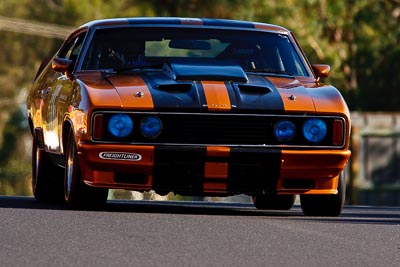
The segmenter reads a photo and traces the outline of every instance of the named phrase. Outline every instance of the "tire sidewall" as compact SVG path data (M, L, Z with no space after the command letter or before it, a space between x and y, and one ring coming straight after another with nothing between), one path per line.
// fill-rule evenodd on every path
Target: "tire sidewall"
M40 187L40 183L38 186L39 180L39 175L41 175L42 171L42 169L41 154L36 142L35 138L33 138L32 145L32 178L31 183L33 195L36 197L34 198L40 198L40 193L38 192Z
M64 183L64 197L67 204L70 205L75 201L76 196L76 191L78 188L77 181L78 183L80 178L79 173L79 167L77 158L76 145L72 129L70 130L68 138L66 158L65 164Z
M344 206L345 201L346 189L346 180L345 173L346 172L342 171L338 178L337 193L336 195L300 195L301 207L305 215L314 216L339 216Z

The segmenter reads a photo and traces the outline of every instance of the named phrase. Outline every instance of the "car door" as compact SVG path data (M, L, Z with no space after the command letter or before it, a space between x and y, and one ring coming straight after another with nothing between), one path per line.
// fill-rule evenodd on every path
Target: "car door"
M62 124L64 119L64 115L68 110L70 100L73 93L74 81L71 79L70 74L66 73L57 72L51 84L43 90L42 98L44 102L43 114L42 114L44 122L43 129L46 148L49 152L61 152L61 136ZM82 32L68 40L57 55L58 58L63 58L73 60L73 65L75 65L79 55L83 42L85 36L85 32Z

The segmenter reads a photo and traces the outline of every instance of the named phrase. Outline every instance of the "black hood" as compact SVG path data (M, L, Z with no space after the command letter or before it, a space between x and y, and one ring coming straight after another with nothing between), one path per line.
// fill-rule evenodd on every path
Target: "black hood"
M147 88L147 96L151 95L152 106L147 108L157 111L218 112L253 113L284 113L285 105L282 94L290 91L302 96L312 103L310 96L306 88L299 83L290 89L278 89L267 77L257 74L246 74L239 65L192 65L177 63L166 66L161 70L153 70L144 72L107 75L107 79L118 92L125 107L130 106L130 101L123 98L132 97L140 91L137 82L139 78ZM315 110L311 103L305 110ZM296 82L295 78L289 81ZM127 91L131 92L128 96ZM130 107L135 108L134 104Z

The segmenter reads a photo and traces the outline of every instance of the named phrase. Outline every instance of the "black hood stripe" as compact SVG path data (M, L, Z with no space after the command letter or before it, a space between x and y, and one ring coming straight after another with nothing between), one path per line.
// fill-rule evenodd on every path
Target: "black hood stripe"
M254 75L249 75L249 82L245 83L210 81L175 81L168 76L161 72L154 72L141 75L151 93L155 110L176 111L196 111L203 112L207 110L212 111L231 111L248 113L250 111L258 113L282 113L285 109L284 102L280 93L276 87L265 77ZM226 96L214 98L207 97L205 89L209 90L212 86L216 90L226 90L222 94L228 94L228 100L224 100ZM167 90L162 90L162 88L170 88ZM208 88L204 89L205 83Z

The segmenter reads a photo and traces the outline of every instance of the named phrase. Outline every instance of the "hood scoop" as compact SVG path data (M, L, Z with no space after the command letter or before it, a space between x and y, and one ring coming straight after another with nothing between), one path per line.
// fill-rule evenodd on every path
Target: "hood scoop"
M158 90L172 93L177 92L187 92L191 90L192 86L192 84L190 83L173 83L169 84L161 84L157 85L157 88Z
M233 65L209 64L199 64L177 63L171 63L170 66L164 65L164 72L168 75L175 80L193 80L197 81L201 80L218 81L248 82L248 78L246 74L242 68L238 65Z
M240 92L250 94L266 94L272 92L272 91L273 90L266 86L254 85L245 84L242 84L238 85Z

